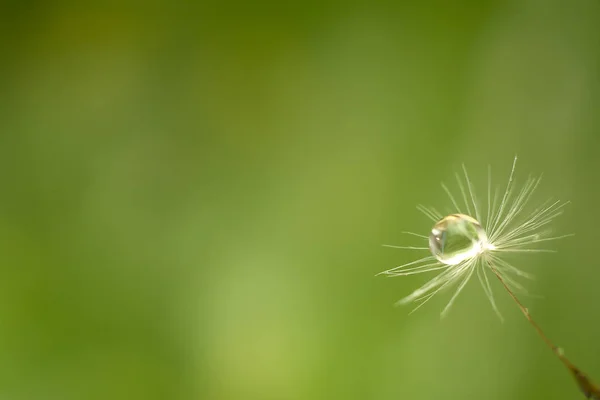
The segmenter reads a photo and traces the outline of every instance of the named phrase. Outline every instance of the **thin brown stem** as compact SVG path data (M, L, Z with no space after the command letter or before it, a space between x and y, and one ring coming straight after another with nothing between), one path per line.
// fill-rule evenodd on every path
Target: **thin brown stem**
M510 288L492 263L488 259L488 265L511 297L518 306L523 314L539 335L546 344L561 361L574 377L580 389L588 399L600 400L600 387L595 384L565 356L563 350L555 345L545 334L538 324L534 320L529 312L528 308L523 305Z

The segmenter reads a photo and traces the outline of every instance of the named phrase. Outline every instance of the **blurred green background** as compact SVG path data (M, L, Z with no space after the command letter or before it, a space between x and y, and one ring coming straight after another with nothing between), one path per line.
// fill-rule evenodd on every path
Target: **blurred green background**
M419 202L442 209L451 205L441 188L465 162L483 198L488 163L498 184L506 181L514 154L520 155L516 178L522 182L529 172L546 176L532 203L553 197L573 201L554 225L558 234L574 232L577 236L552 243L558 254L521 255L512 261L539 278L527 286L545 299L523 298L546 331L581 368L600 381L600 270L596 260L600 165L600 2L594 0L433 2L198 2L3 2L0 11L0 260L0 399L483 399L582 399L567 372L549 352L498 284L493 282L506 322L499 323L476 280L466 288L446 320L438 316L451 294L443 294L409 317L410 307L394 308L393 303L430 278L426 276L387 279L374 274L415 259L412 252L379 247L381 243L419 245L405 230L427 234L432 223L414 208Z

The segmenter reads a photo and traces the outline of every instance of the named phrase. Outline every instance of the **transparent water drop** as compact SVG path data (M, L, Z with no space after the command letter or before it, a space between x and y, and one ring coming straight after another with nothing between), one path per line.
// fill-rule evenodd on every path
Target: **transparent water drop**
M487 236L481 224L475 219L469 216L462 214L452 214L443 218L436 223L432 229L429 239L429 247L432 254L441 262L448 265L456 265L481 253L486 249L487 243Z

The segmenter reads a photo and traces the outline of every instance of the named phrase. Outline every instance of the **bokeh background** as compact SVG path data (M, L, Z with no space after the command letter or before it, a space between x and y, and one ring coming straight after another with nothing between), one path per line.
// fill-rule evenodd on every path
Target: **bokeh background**
M565 370L542 343L497 282L493 282L504 323L495 316L477 282L467 286L446 320L438 315L451 293L443 294L409 317L410 307L394 307L394 303L429 278L425 276L388 279L374 274L415 259L414 252L379 247L383 243L419 246L418 238L402 235L402 230L427 234L432 223L414 208L421 203L444 209L452 206L439 185L443 180L453 187L453 175L464 161L480 194L484 197L488 163L498 184L506 182L514 154L518 154L517 181L542 172L546 178L531 202L538 204L551 197L573 201L554 225L557 234L573 233L577 236L548 244L557 254L520 255L511 261L538 276L528 287L545 298L523 298L546 331L581 368L600 381L600 269L597 260L600 193L600 2L593 0L557 1L526 0L461 2L242 2L1 2L0 21L0 399L373 399L583 399Z

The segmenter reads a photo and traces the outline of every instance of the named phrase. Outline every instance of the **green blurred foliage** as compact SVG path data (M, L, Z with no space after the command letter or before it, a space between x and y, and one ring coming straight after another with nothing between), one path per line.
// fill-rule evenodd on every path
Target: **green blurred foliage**
M519 257L513 261L539 277L530 287L546 299L524 299L545 330L583 370L600 380L600 353L595 228L600 156L600 3L592 0L526 2L413 3L221 2L3 2L0 9L0 263L0 399L468 399L578 398L574 384L498 286L494 287L507 322L499 323L477 283L468 286L445 321L437 317L449 295L442 295L412 315L392 304L428 278L419 276L387 280L374 274L414 259L413 253L379 247L381 243L415 245L402 231L428 233L431 223L414 209L416 204L450 207L438 182L453 180L453 172L465 161L479 190L485 187L488 163L493 167L495 183L506 180L514 154L519 154L518 179L544 172L545 179L533 202L541 202L552 196L573 202L555 226L559 233L575 232L577 236L552 244L560 253Z

